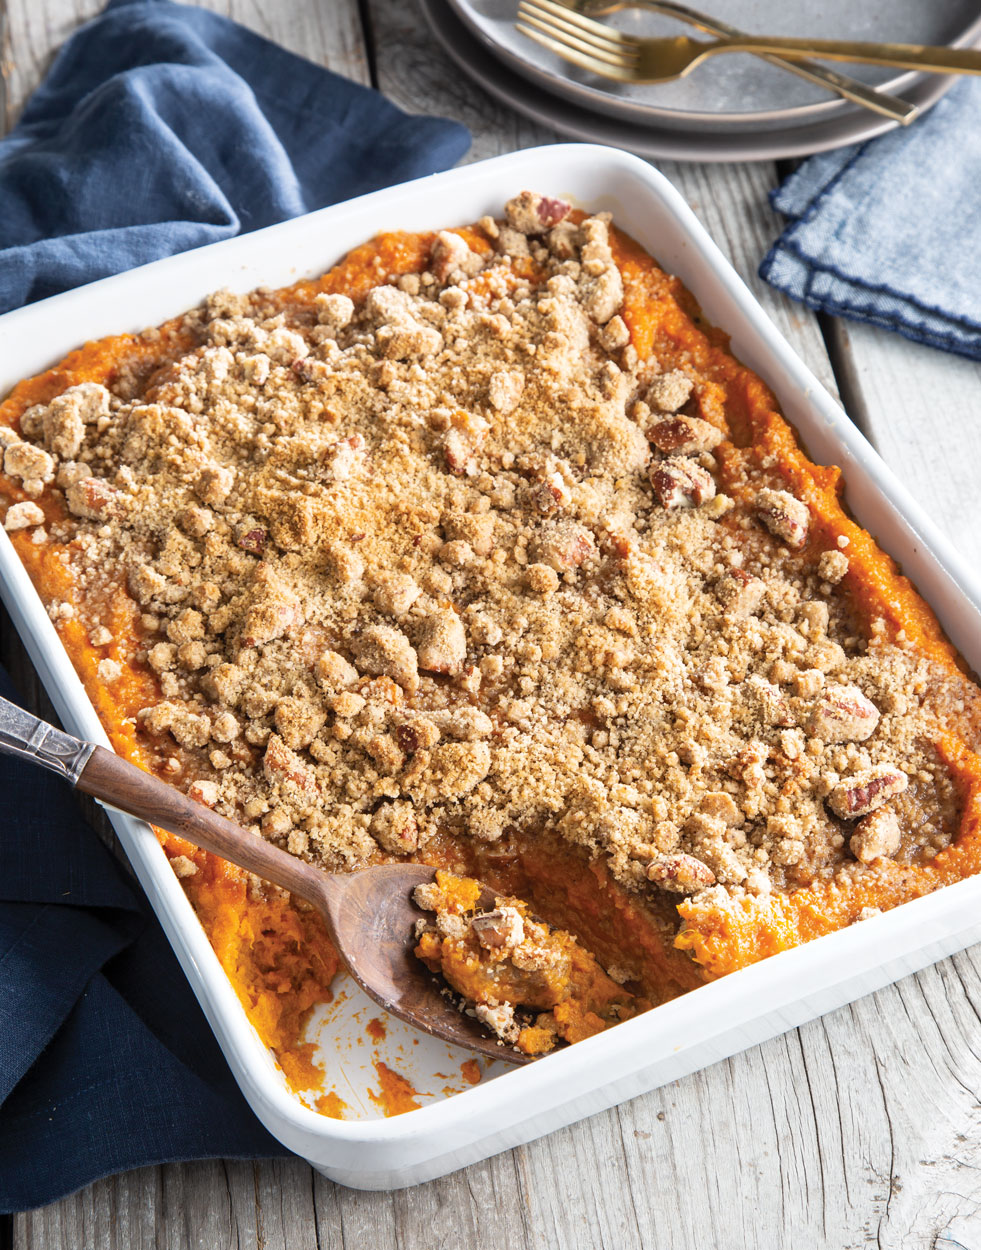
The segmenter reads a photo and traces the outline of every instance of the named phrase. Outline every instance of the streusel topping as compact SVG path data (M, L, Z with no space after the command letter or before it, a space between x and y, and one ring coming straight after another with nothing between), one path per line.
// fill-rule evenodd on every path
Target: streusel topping
M161 700L139 712L140 727L164 771L175 752L188 761L191 794L301 856L335 869L416 852L440 829L490 843L510 828L551 831L608 861L616 878L639 891L760 895L862 870L878 857L921 860L947 844L956 826L957 796L934 745L950 714L977 705L977 690L878 623L862 626L847 594L848 551L811 533L809 510L765 459L724 484L717 459L730 442L724 388L683 351L661 359L639 355L625 317L623 280L606 215L577 219L565 204L525 192L473 231L437 234L426 270L379 281L363 298L322 293L313 308L278 312L269 293L216 294L184 322L193 347L149 379L123 372L109 389L87 382L24 414L20 435L4 430L4 468L33 499L55 485L71 518L49 525L30 499L7 510L7 529L31 529L34 542L64 542L72 578L88 592L90 642L106 641L98 596L122 578L142 611L143 662L159 675Z

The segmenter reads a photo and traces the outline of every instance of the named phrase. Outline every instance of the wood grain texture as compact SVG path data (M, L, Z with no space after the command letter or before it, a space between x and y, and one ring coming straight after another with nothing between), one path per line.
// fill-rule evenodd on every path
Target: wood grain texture
M370 81L365 42L357 0L325 0L321 3L293 0L270 4L257 0L197 0L199 6L228 16L294 52L323 64L347 77L366 83ZM104 0L4 0L0 7L6 15L7 44L0 44L0 62L6 105L0 117L6 130L16 122L26 98L46 71L56 50L79 25L96 15L104 6Z
M356 1248L524 1250L775 1250L957 1250L981 1250L981 959L973 949L784 1036L594 1118L425 1186L393 1193L363 1193L334 1186L298 1160L169 1165L111 1178L40 1211L15 1217L13 1234L16 1250L181 1250L193 1246L274 1250ZM899 474L964 551L977 557L980 530L974 514L978 457L978 367L869 329L835 324L830 333L841 392ZM348 47L350 75L361 78L373 62L380 87L406 109L459 117L475 132L470 160L555 139L555 135L507 110L473 86L439 53L406 0L364 0L371 54L358 46L357 8L326 0L300 0L261 7L236 1L232 14L279 40L313 39L302 51L320 61ZM773 167L664 165L660 167L674 181L804 360L831 390L836 383L816 318L759 283L755 267L779 226L765 199L775 179ZM82 14L69 0L10 0L10 42L20 58L11 93L13 108L36 78L54 45ZM7 627L0 635L0 654L9 664L20 652ZM22 658L16 672L31 674Z
M981 512L978 501L978 467L981 463L981 362L942 353L876 327L837 320L833 329L833 341L841 360L842 385L863 428L893 470L975 570L981 569Z

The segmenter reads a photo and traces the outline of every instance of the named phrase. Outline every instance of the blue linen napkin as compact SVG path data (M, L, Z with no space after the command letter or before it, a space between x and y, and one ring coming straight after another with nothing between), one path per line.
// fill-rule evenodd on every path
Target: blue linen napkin
M760 264L760 275L774 286L815 309L882 326L915 341L981 360L981 80L971 77L958 83L924 116L907 129L897 129L872 141L811 157L771 195L771 203L791 222Z
M469 146L468 132L453 121L405 115L377 93L342 79L209 12L159 0L118 0L68 41L10 137L0 140L0 311L148 261L452 165ZM103 1175L147 1164L207 1157L265 1157L290 1154L264 1130L244 1101L157 921L80 815L67 786L52 776L0 756L0 787L6 814L0 842L0 1212L45 1204ZM0 673L0 691L12 697L6 677Z
M216 14L164 0L112 0L102 15L76 33L61 50L12 133L0 142L0 312L133 266L293 217L367 192L451 167L466 151L471 138L463 125L436 117L408 116L380 95L302 59Z
M44 1204L102 1176L147 1164L207 1157L271 1157L290 1153L261 1126L242 1097L163 932L145 902L83 818L66 782L19 761L0 755L0 793L4 797L5 821L0 843L0 1211L10 1212ZM5 673L0 670L0 695L19 701Z

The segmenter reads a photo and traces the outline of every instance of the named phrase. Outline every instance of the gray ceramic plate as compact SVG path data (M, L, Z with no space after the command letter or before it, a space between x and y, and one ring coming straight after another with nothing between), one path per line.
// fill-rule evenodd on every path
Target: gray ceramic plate
M728 128L766 130L830 120L860 108L753 56L734 54L710 59L685 78L657 85L622 84L601 78L564 61L515 30L517 0L447 0L459 18L476 38L518 74L584 108L595 110L635 123L689 130ZM818 4L780 0L694 0L694 5L743 30L776 35L808 35L818 38L846 38L963 46L981 37L981 17L977 0L895 0L884 6L880 0L823 0ZM858 80L896 94L923 83L926 76L880 67L840 64L836 67ZM602 19L610 25L635 34L674 34L691 28L655 14L633 9Z
M660 126L656 120L641 125L573 105L514 73L486 48L453 13L446 0L418 0L436 38L450 57L489 93L534 120L574 138L622 148L642 156L677 160L741 162L802 156L869 139L895 127L895 123L861 108L843 113L830 120L773 131L719 131L708 125L698 132ZM953 76L931 75L904 95L925 111L955 82Z

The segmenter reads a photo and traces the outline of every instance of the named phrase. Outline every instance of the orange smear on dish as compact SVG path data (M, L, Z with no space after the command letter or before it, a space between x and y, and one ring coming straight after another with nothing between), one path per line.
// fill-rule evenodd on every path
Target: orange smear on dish
M461 1074L469 1084L474 1085L480 1082L482 1076L479 1065L475 1059L471 1059L464 1062L460 1065Z
M417 1093L408 1080L390 1068L382 1060L377 1060L374 1065L380 1085L380 1092L368 1091L370 1098L383 1112L386 1116L393 1116L417 1109L421 1106L416 1100Z
M385 1039L387 1032L386 1022L382 1019L377 1017L370 1019L366 1027L366 1031L373 1041L377 1043Z
M349 1106L332 1090L317 1099L315 1105L319 1112L331 1118L344 1119L343 1111Z

